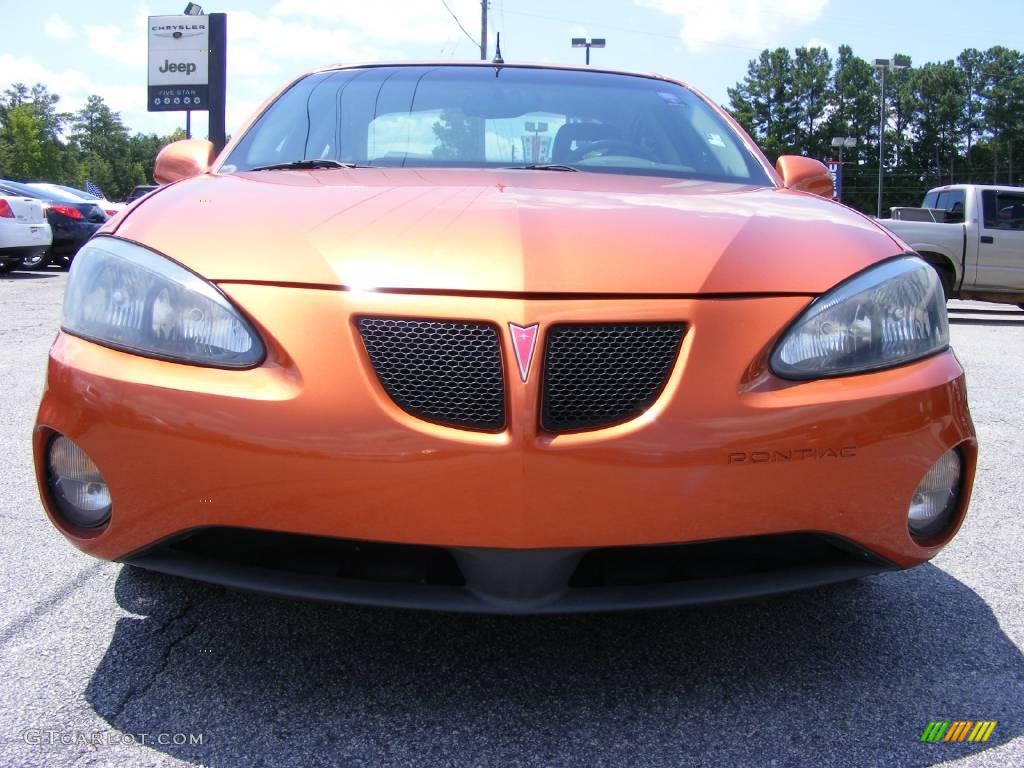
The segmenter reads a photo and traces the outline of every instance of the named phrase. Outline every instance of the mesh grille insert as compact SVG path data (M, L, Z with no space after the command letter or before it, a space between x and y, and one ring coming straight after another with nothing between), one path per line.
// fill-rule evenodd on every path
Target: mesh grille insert
M505 398L498 330L493 325L482 323L386 318L359 318L357 324L371 362L382 385L393 401L408 413L424 420L451 426L487 431L498 431L505 426Z
M676 323L637 324L559 325L550 329L545 350L543 382L542 426L548 431L557 432L598 428L626 421L639 415L649 408L660 394L676 359L684 332L684 325Z

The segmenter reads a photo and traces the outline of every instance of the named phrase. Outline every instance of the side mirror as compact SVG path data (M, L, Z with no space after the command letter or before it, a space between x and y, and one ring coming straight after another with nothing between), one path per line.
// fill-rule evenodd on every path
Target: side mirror
M817 160L803 156L788 155L777 158L776 169L782 178L785 188L809 192L832 200L834 190L832 175L824 164Z
M162 149L155 160L153 175L158 184L165 184L206 173L216 158L213 144L206 140L192 139L173 142Z

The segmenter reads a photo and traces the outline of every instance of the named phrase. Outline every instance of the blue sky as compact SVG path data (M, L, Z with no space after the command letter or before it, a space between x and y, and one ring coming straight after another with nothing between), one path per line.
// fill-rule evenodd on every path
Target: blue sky
M764 47L822 45L832 49L846 42L863 58L887 57L896 52L911 54L915 63L951 59L966 47L986 48L998 44L1024 50L1024 0L990 0L982 6L945 0L498 0L491 0L489 40L493 51L494 32L501 31L505 61L582 62L583 52L569 47L571 36L605 36L609 47L593 52L593 63L620 68L658 72L685 80L723 104L727 101L726 89L743 77L748 62ZM479 55L439 0L221 0L204 2L205 10L228 12L228 130L232 132L271 91L301 71L330 63L388 59L473 59ZM103 96L132 130L165 133L184 124L184 113L146 113L146 16L181 12L186 2L96 3L42 0L26 3L4 0L4 28L0 36L0 89L13 81L42 82L63 97L62 108L75 109L93 92ZM479 34L480 8L478 0L446 0L473 38Z

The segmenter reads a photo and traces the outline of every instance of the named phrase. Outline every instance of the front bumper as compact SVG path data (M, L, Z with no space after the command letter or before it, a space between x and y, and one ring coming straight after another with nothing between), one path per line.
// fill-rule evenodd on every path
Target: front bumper
M781 331L808 304L806 296L715 300L535 300L424 296L227 284L220 286L257 324L268 345L268 361L251 371L222 371L144 359L61 334L51 350L47 383L35 434L36 475L53 522L83 551L107 559L155 557L154 545L189 531L218 527L461 550L587 550L729 540L804 532L831 536L869 554L870 567L844 577L889 567L909 567L931 558L956 531L969 499L977 452L961 368L951 352L888 371L833 380L785 383L766 371L767 339ZM508 425L499 433L469 432L419 421L391 402L369 365L353 319L365 315L481 319L521 325L575 322L686 322L688 331L665 390L650 411L627 424L576 434L545 434L538 423L538 375L522 383L514 365L506 364ZM46 490L42 456L54 433L71 436L97 463L110 485L114 506L111 524L99 531L71 530L55 515ZM934 462L954 446L964 454L966 476L955 523L941 538L922 547L907 534L906 513L913 491ZM780 581L771 591L819 582L801 579ZM748 573L744 583L770 583L775 577ZM510 338L502 337L503 360L514 360ZM261 574L259 588L287 577ZM536 595L519 603L537 606Z
M390 545L236 529L212 528L189 532L124 558L125 562L143 568L246 590L319 601L463 612L521 614L578 612L699 605L754 598L828 584L896 569L894 565L835 537L807 534L788 534L679 545L598 549L561 548L521 550Z

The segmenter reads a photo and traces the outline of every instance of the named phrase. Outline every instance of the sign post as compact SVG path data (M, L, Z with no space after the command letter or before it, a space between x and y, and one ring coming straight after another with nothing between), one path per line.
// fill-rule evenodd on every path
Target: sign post
M226 108L226 13L214 13L209 15L210 25L208 60L209 82L209 139L214 145L215 153L219 154L226 144Z
M843 163L840 161L828 161L828 168L832 175L833 179L833 199L840 202L842 198L842 179Z
M207 111L209 118L209 138L218 153L225 143L226 61L226 13L204 15L149 16L149 38L147 111Z

